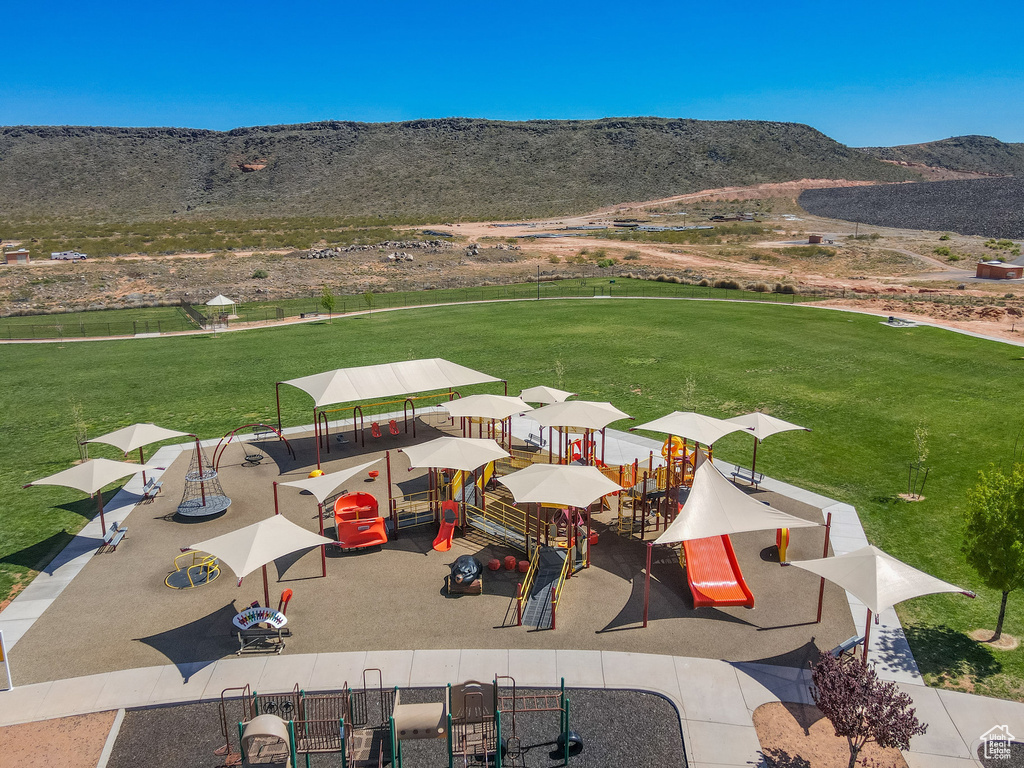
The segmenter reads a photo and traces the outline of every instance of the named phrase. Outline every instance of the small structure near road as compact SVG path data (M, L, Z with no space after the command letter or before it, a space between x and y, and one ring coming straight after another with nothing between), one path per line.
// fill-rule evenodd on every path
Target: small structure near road
M1019 279L1024 277L1024 267L1013 264L1009 264L999 261L982 261L977 263L976 274L976 278L993 279Z
M30 263L30 255L27 249L22 248L14 251L8 251L4 253L4 264L26 264Z

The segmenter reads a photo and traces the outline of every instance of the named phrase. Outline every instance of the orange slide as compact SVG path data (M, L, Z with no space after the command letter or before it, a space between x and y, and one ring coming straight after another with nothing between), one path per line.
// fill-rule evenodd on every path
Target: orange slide
M378 503L374 495L363 493L343 495L336 500L334 514L338 540L338 546L344 549L361 548L384 544L387 540L384 519L378 515Z
M444 501L442 505L441 521L439 531L432 545L434 550L445 552L451 549L455 529L458 522L458 507L456 502L452 501Z
M754 598L747 585L739 568L729 535L722 535L682 542L685 556L687 578L694 600L695 607L718 606L737 606L754 607Z

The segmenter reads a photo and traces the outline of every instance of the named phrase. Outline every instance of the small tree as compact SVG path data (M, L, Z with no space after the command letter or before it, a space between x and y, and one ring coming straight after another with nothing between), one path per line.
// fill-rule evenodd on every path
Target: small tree
M1008 594L1024 585L1024 465L1016 464L1009 476L994 468L988 472L980 471L978 484L968 492L965 536L962 548L968 563L975 569L990 588L1001 591L1002 597L995 633L992 640L998 640L1001 636Z
M824 651L813 671L811 692L815 703L832 725L837 735L847 739L850 751L849 768L854 768L860 752L867 743L874 742L884 748L894 747L903 750L908 749L911 737L926 733L927 726L918 720L909 695L900 691L894 683L879 680L875 670L857 657L839 659Z
M320 305L324 310L328 312L329 318L329 323L332 323L332 315L336 305L336 301L334 295L326 285L323 285L320 300Z
M372 313L372 309L374 305L375 299L375 295L372 290L366 290L363 295L364 300L368 308L370 313Z

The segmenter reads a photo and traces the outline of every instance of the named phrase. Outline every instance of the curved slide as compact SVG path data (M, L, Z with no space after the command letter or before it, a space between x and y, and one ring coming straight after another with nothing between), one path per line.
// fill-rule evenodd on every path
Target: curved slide
M687 578L694 600L694 607L721 606L737 606L754 607L754 598L747 585L740 570L728 535L683 541Z
M458 522L458 516L457 505L455 502L447 501L442 503L441 521L439 531L432 545L434 550L445 552L451 549L455 529Z

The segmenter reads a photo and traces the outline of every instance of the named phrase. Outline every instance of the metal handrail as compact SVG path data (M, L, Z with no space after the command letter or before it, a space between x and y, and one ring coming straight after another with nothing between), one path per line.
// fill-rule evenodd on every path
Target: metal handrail
M540 548L538 547L535 551L522 583L522 590L518 598L518 610L517 614L521 624L521 618L529 597L530 591L538 570L539 564Z
M567 548L565 561L558 580L554 588L554 593L552 601L552 609L554 618L554 610L556 609L560 599L562 589L570 570L572 560L573 560L571 548Z

